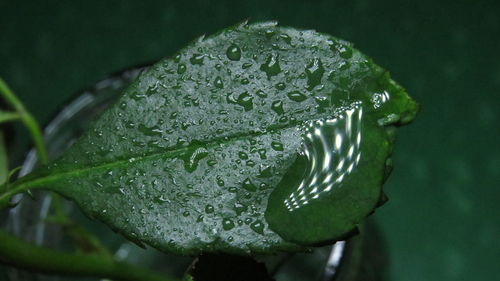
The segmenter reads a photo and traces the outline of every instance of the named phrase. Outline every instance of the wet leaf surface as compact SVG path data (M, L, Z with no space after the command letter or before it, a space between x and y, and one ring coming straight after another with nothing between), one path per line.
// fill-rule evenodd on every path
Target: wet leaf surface
M215 35L197 40L171 58L162 60L143 73L124 93L122 98L102 115L94 124L59 160L16 183L17 186L42 187L56 191L73 200L90 216L101 221L133 241L148 244L164 251L183 254L197 254L201 252L262 253L299 250L305 245L314 245L342 238L375 208L380 199L386 164L391 152L392 131L387 126L405 124L413 119L417 106L386 72L346 42L314 31L304 31L276 26L273 22L231 27Z

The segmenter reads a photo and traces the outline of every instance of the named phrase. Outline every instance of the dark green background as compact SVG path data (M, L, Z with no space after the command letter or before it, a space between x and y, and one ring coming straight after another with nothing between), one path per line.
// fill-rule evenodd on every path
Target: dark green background
M394 160L396 168L385 188L391 199L376 215L387 240L393 280L495 280L499 276L500 254L500 213L496 203L500 201L500 133L500 1L248 1L244 2L230 1L80 1L12 1L0 0L0 75L8 82L38 119L44 122L66 101L79 90L112 73L134 65L150 62L171 54L198 36L211 33L248 18L252 21L276 19L283 25L319 30L348 40L389 71L423 107L414 124L400 130ZM21 131L18 127L15 152L26 148L20 140Z

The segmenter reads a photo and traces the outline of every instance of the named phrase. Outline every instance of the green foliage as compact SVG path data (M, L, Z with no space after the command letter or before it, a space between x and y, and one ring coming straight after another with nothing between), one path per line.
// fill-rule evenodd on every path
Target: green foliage
M341 239L377 206L382 195L381 188L387 168L386 163L391 151L392 130L386 130L387 126L403 124L413 120L417 106L385 71L346 42L317 32L278 27L273 22L234 27L194 42L170 59L160 61L139 77L124 93L122 98L102 115L84 135L57 161L14 183L13 189L44 188L55 191L73 200L90 216L102 221L118 232L138 243L145 243L164 251L182 254L197 254L201 252L223 252L241 254L299 250L306 246Z

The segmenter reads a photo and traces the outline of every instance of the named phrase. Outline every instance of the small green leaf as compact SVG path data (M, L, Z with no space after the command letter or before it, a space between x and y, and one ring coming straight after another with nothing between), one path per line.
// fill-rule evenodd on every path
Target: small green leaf
M327 35L277 26L273 22L233 27L195 42L180 51L171 59L162 60L141 75L124 93L122 98L102 115L98 121L56 162L15 183L17 189L40 187L51 189L77 202L88 215L100 220L129 239L151 245L161 250L184 254L197 254L201 252L270 253L280 251L295 251L306 246L342 238L375 208L380 199L386 161L391 152L391 139L384 126L404 124L414 118L417 106L386 72L346 42Z

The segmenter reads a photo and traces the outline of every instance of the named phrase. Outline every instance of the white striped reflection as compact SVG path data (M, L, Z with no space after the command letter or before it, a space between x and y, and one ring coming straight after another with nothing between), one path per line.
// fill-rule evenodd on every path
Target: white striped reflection
M296 190L289 197L285 199L284 203L289 211L293 211L307 204L311 201L316 199L335 188L352 172L359 162L361 158L360 143L361 145L361 130L362 108L358 105L342 113L339 117L322 121L313 121L305 125L301 130L304 130L303 143L303 154L307 159L307 164L304 178Z

